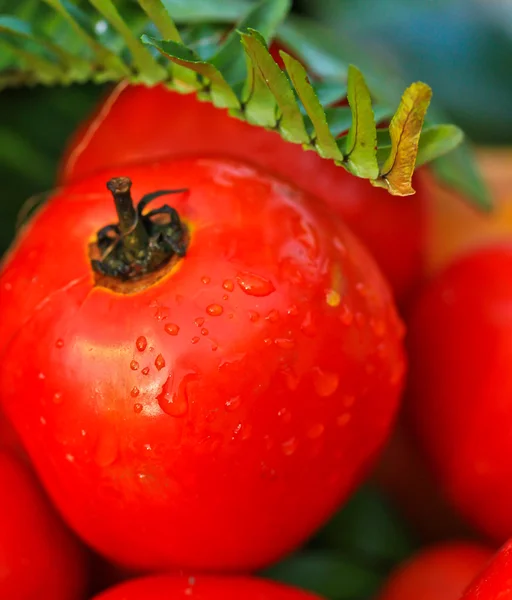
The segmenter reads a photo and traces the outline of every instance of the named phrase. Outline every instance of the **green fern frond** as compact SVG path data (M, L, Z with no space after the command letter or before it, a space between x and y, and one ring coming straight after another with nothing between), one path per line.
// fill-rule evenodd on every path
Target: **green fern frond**
M41 84L47 85L124 80L150 86L161 84L182 93L196 93L200 99L229 110L232 116L278 132L286 139L333 161L353 174L385 188L393 195L412 194L411 179L415 165L431 161L447 153L462 141L462 132L453 125L432 125L421 132L431 90L424 84L413 84L405 93L395 114L385 104L373 104L373 97L361 72L352 66L341 65L322 79L309 75L301 62L286 52L280 52L285 68L280 68L267 45L277 32L285 31L283 37L298 58L306 58L295 47L305 28L295 28L286 20L290 7L290 0L265 0L249 4L240 0L228 0L215 18L218 24L208 26L200 17L211 3L191 0L185 5L177 0L140 0L133 2L98 0L76 3L66 0L43 0L36 6L29 0L21 0L12 15L0 15L0 46L6 51L0 62L0 87ZM223 25L236 14L239 19L234 29ZM305 45L306 53L311 56L311 47Z

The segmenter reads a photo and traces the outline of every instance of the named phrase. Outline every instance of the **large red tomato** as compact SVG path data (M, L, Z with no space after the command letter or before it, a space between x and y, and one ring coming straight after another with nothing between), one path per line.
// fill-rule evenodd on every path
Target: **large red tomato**
M241 159L285 179L322 200L350 226L372 252L398 297L402 298L411 288L421 273L424 223L423 214L424 195L422 180L414 182L419 194L412 198L393 197L382 189L373 187L365 180L356 178L330 161L320 158L316 153L303 150L301 146L284 141L277 133L253 126L229 116L227 111L216 109L211 104L199 101L192 95L181 95L162 86L151 88L121 84L106 98L92 119L81 128L69 146L60 177L61 183L75 181L105 168L122 167L173 156L206 156Z
M512 408L510 400L512 396L512 277L512 244L485 248L464 257L436 277L422 292L413 308L409 325L409 341L411 366L408 410L420 442L444 491L456 507L476 526L500 542L512 534Z
M481 545L465 542L448 542L423 549L400 566L393 572L378 596L378 600L459 600L460 596L471 581L483 568L494 552L491 549Z
M512 600L512 541L508 541L497 553L488 564L469 586L460 600Z
M304 591L261 579L242 577L220 577L204 576L194 577L183 577L161 575L133 580L112 588L97 596L94 600L184 600L190 598L196 600L321 600L318 596Z
M3 402L52 497L73 527L99 551L128 566L155 569L173 565L207 569L247 569L265 565L298 545L326 520L359 482L385 440L398 404L404 370L402 329L387 286L370 256L348 230L305 193L244 164L210 159L183 159L124 169L134 183L134 197L170 187L190 190L170 197L191 235L187 254L147 279L116 283L105 277L95 280L87 252L97 230L117 219L104 183L119 171L108 171L69 186L53 198L27 226L7 257L0 279L2 341L0 383Z
M26 465L7 452L0 450L0 494L1 500L0 523L0 597L5 599L30 600L37 598L50 598L54 600L78 600L84 597L86 586L85 554L80 546L65 527L48 502L35 478Z

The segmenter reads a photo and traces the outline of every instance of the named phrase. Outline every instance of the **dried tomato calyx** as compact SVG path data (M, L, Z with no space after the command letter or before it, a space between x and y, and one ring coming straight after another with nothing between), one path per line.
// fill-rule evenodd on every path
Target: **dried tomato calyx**
M109 224L98 231L96 235L95 252L96 256L91 258L92 269L99 275L110 277L123 281L133 280L154 272L165 265L174 257L182 257L186 254L189 238L186 226L182 222L177 210L167 204L145 213L146 207L154 200L164 195L182 193L186 193L188 189L172 189L156 191L145 195L135 207L131 195L132 181L127 177L117 177L109 180L106 185L113 197L119 221L115 224Z

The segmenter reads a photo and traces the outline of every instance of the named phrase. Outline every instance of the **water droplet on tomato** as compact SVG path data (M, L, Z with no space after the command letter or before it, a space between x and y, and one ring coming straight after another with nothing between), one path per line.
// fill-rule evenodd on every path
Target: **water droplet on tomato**
M166 363L164 358L162 354L158 354L155 360L154 364L158 371L162 370L165 366Z
M60 338L56 340L55 345L58 348L62 348L64 346L64 342L62 338L61 340Z
M292 349L293 349L295 345L295 341L293 339L285 338L278 338L274 340L274 342L279 348L287 350Z
M43 380L46 378L45 374L41 372L38 375L38 379Z
M331 289L326 292L326 302L329 306L334 308L335 307L339 306L339 305L341 301L341 297L338 291L334 290Z
M273 340L270 338L265 338L263 341L266 346L271 346L273 344Z
M291 367L284 367L281 371L282 375L284 376L286 385L288 389L292 391L296 390L300 382L300 378L296 373Z
M290 411L286 408L283 408L279 410L277 414L281 418L282 422L286 424L290 423L292 416Z
M138 396L140 392L138 387L135 386L131 389L130 394L134 398Z
M201 339L197 336L195 336L191 338L191 343L193 344L197 344L200 340Z
M224 294L222 297L223 300L226 301L230 298L229 297L227 294Z
M261 474L262 478L269 480L274 480L277 478L277 474L276 470L270 467L264 463L262 461L261 466Z
M169 415L175 417L182 417L187 413L189 406L189 387L190 383L198 378L197 374L188 374L183 377L180 383L177 391L174 391L174 375L169 376L164 384L161 392L157 397L159 405L164 412Z
M343 405L348 408L352 407L354 405L355 401L355 396L351 395L347 395L343 397Z
M150 371L149 367L144 367L146 368L143 368L141 372L144 375L148 375L149 373L149 369Z
M281 448L283 452L286 456L292 456L296 451L298 447L298 443L297 438L293 437L288 440L284 442L281 444Z
M114 463L118 455L118 439L114 431L104 431L100 436L96 445L94 453L94 458L95 462L99 467L104 468L109 466Z
M211 282L211 278L208 276L203 276L201 279L202 283L206 285L210 283Z
M272 309L268 314L266 317L266 320L270 321L268 322L276 323L279 319L279 311L275 310L277 309Z
M302 333L308 337L312 338L316 336L318 331L313 318L311 311L308 311L305 316L301 324L301 329Z
M238 423L234 429L233 432L232 440L236 440L235 439L240 433L242 429L242 423Z
M225 407L227 411L232 412L236 410L240 407L241 403L241 398L240 396L236 396L232 398L231 398L225 402Z
M333 394L339 386L339 378L338 374L324 371L318 367L313 368L313 381L316 393L320 396L327 397Z
M201 332L201 335L205 336L209 334L209 330L205 328L202 328L200 334Z
M164 329L167 334L174 336L178 335L179 329L180 329L178 325L174 323L169 323L165 325Z
M234 283L231 279L227 279L223 281L222 287L227 291L232 292L234 289Z
M198 317L194 320L194 324L198 327L202 327L205 321L204 317Z
M343 305L341 308L340 317L341 322L345 325L349 326L353 323L354 317L353 313L347 305Z
M321 437L325 429L324 425L320 423L317 423L312 426L311 426L307 432L308 439L309 438L313 440Z
M158 306L154 314L155 319L160 320L158 321L164 320L168 318L169 308L164 306Z
M136 370L139 368L139 363L137 361L133 360L130 363L130 369L135 371Z
M133 409L136 414L140 414L141 413L143 409L143 405L139 403L135 403L133 406Z
M337 417L336 422L338 426L343 427L347 425L351 419L351 417L350 413L343 413Z
M355 284L355 288L356 290L362 298L366 298L368 295L369 291L367 287L364 283L360 282L359 282Z
M62 403L63 399L62 393L58 392L55 392L53 396L53 401L55 404L59 404Z
M218 304L211 304L206 307L206 312L211 316L220 316L223 312L224 310L222 306Z
M260 317L259 313L253 310L249 310L248 313L250 321L255 322L257 322L258 321Z
M147 339L143 336L139 336L136 341L136 347L138 351L142 352L146 349L147 345Z
M262 297L270 295L271 293L275 291L275 287L271 281L261 276L247 272L239 272L236 277L237 283L244 293L253 296Z
M288 308L287 313L288 315L292 316L296 316L299 314L299 310L297 306L296 305L292 305Z

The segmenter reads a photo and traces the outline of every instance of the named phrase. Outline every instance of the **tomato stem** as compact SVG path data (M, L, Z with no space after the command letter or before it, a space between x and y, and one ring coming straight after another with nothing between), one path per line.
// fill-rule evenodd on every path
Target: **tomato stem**
M126 177L116 177L107 181L107 189L112 193L119 221L115 224L107 225L98 231L96 243L91 246L91 266L98 275L125 281L133 280L158 270L170 261L174 256L181 257L185 255L188 244L188 232L175 209L167 205L144 212L149 203L163 195L188 192L186 189L162 190L145 195L135 207L131 195L132 181Z
M131 180L126 177L117 177L110 179L107 183L107 189L112 193L119 221L120 234L127 258L132 262L142 259L147 251L149 242L149 236L144 226L143 220L138 218L138 214L134 206L130 191L132 184Z

